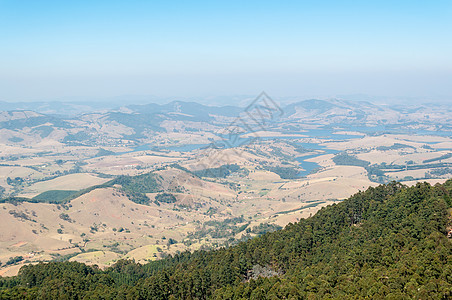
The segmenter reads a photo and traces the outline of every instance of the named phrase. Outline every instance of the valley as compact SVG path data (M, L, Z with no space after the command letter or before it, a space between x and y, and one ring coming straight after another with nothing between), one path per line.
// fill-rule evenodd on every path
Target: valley
M123 107L73 116L51 115L33 111L13 110L0 112L0 276L14 276L22 265L42 261L77 261L106 267L125 257L143 263L188 250L209 249L232 245L267 232L276 230L313 215L321 208L339 202L355 193L380 184L397 181L410 186L419 181L426 181L432 184L445 182L452 174L451 106L420 106L410 111L400 107L379 106L365 102L352 103L340 100L308 100L280 107L267 99L259 98L248 107L215 107L186 102L175 102L165 105L154 104Z

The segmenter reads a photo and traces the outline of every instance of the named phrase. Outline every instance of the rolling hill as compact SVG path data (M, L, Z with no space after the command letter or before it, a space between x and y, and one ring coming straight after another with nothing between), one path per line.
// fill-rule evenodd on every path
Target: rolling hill
M145 299L312 299L330 298L335 299L380 298L397 299L409 298L424 299L428 298L445 299L452 295L452 243L448 237L451 221L451 208L452 181L448 180L445 184L433 186L422 182L410 188L397 183L383 185L360 192L340 203L322 209L312 217L287 225L284 229L249 240L232 247L211 251L184 252L162 260L141 265L130 261L120 261L113 266L104 270L73 262L52 262L26 266L21 269L18 276L0 280L0 298L11 299L61 298L88 299L138 298Z
M169 133L190 134L202 131L212 133L211 139L238 117L244 122L237 125L245 127L255 121L256 116L243 107L235 106L226 106L222 107L205 105L194 102L174 101L167 104L154 104L132 105L94 112L88 112L75 116L68 116L39 113L28 110L5 110L11 108L38 107L8 104L4 105L5 109L0 115L0 130L4 136L8 136L10 143L19 145L48 139L72 145L98 145L109 146L121 144L124 140L134 143L152 142L156 135ZM303 129L303 124L315 124L329 127L337 126L352 130L354 126L369 126L388 131L405 131L417 128L429 130L438 129L450 131L451 107L446 105L433 106L421 105L407 109L400 106L378 105L363 101L350 101L334 99L326 100L311 99L292 103L281 107L281 115L277 114L267 121L267 130L280 129L280 124L285 123L285 128L292 127L298 130ZM257 114L262 113L263 104L259 104L254 109L261 109ZM58 132L51 135L53 131Z

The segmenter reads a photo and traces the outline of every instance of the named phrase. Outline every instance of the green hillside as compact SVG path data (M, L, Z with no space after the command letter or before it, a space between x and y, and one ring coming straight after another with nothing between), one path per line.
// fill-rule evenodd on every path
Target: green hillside
M38 202L57 203L63 203L67 198L72 196L77 193L78 193L78 191L64 190L51 190L42 193L32 198L35 200Z
M23 267L17 277L0 280L0 299L114 299L342 299L446 299L452 297L452 242L446 237L449 228L452 187L452 179L444 184L434 186L424 183L408 188L398 183L384 185L361 192L340 203L322 209L312 217L287 226L283 229L241 243L233 247L207 252L184 253L163 260L141 265L128 261L120 261L114 266L103 271L96 268L73 262L55 262Z

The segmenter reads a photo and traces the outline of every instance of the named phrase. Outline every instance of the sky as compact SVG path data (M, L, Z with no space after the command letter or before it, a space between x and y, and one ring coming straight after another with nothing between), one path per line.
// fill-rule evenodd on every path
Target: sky
M0 0L0 101L24 101L70 99L90 100L125 95L150 95L165 97L196 97L249 94L256 95L263 91L273 96L324 97L352 94L452 99L452 1L385 1L188 1L92 1Z

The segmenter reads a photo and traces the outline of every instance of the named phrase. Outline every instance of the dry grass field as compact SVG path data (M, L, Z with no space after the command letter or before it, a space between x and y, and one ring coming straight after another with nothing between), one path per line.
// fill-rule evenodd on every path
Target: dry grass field
M44 139L37 142L37 149L8 145L8 132L2 130L0 156L8 157L0 167L0 186L4 187L6 193L29 197L51 190L80 190L104 183L119 175L137 175L152 172L158 177L159 191L146 193L150 200L149 205L133 203L119 185L95 189L64 204L24 203L0 203L0 276L10 276L16 274L22 264L58 259L76 261L107 267L121 258L130 258L142 263L181 251L220 246L230 240L256 235L252 230L262 224L283 226L315 214L320 208L337 202L359 191L379 184L370 180L366 167L353 165L337 165L334 161L335 155L316 150L300 153L294 145L280 140L263 140L255 144L231 149L218 149L208 148L182 152L145 150L133 152L130 146L104 147L115 154L96 157L99 150L84 146L70 146ZM410 161L417 165L450 153L451 139L446 137L384 134L377 136L361 135L349 140L327 140L298 134L291 137L298 141L318 144L327 150L346 151L357 158L373 165L388 164L403 165ZM170 133L158 133L149 140L158 141L159 145L207 144L217 137L209 133L191 133L171 132L184 128L188 124L167 121L164 125ZM318 164L319 169L308 176L284 179L284 173L269 171L276 167L294 168L299 171L303 169L295 158L307 155L315 156L305 161ZM235 163L241 170L223 177L199 177L195 172ZM427 169L403 170L391 172L383 170L389 179L422 178ZM157 196L163 191L171 193L176 198L174 203L156 203ZM113 124L103 128L98 119L96 130L128 132L126 128ZM263 137L290 136L276 131L261 133ZM445 181L446 175L425 179L432 184ZM4 265L9 259L20 255L24 259L17 264ZM8 179L19 177L25 181L15 186L7 183ZM404 144L406 148L388 149L395 144ZM241 226L247 226L249 231L234 232ZM404 184L413 185L417 180L406 180ZM452 158L445 158L443 162L452 164ZM358 135L348 131L336 133ZM49 150L51 154L35 155ZM209 125L212 131L221 128ZM12 160L11 155L21 156Z

